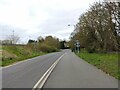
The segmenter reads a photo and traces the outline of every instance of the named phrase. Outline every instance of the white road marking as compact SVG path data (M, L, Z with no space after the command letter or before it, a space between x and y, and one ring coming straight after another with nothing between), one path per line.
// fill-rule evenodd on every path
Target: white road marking
M50 67L43 75L39 80L34 86L32 90L40 89L39 90L43 87L43 86L45 83L47 79L50 75L53 70L59 61L66 53L65 53L55 61Z

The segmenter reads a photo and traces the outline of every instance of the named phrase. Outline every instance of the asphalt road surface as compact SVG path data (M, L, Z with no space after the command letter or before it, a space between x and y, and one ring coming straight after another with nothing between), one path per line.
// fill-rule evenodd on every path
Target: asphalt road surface
M84 61L78 57L73 53L69 51L70 52L67 52L64 56L59 62L56 67L53 71L45 84L43 88L118 88L118 80L117 80L114 78L106 74L100 70Z
M5 68L2 69L2 84L3 88L30 88L34 87L34 86L51 65L62 55L65 53L65 54L63 57L56 66L46 82L43 88L118 88L118 80L106 74L95 67L89 64L78 57L73 53L69 50L68 50L60 52L54 53L53 53L45 55L30 59L24 62Z
M2 69L2 88L33 88L34 86L40 78L47 70L64 52L65 51L61 52L53 53L45 55L30 59L26 61L12 66L5 68Z

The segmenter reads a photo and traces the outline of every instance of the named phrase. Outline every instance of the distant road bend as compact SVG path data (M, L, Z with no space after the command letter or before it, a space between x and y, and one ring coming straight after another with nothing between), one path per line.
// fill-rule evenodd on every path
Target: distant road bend
M100 70L84 61L78 57L73 53L69 50L63 50L65 51L53 53L37 57L33 58L9 67L3 68L2 69L2 87L5 88L31 88L35 87L37 88L41 87L41 84L38 82L42 80L44 81L42 88L118 88L118 80L110 76L109 76ZM43 80L44 76L48 76L47 78ZM51 69L51 72L47 72L49 68L49 70L50 71ZM34 88L33 90L35 90Z

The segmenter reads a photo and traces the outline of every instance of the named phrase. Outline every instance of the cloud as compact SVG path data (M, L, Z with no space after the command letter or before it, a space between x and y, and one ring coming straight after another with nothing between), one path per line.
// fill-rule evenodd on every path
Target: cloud
M96 0L82 0L84 1L78 0L0 0L0 23L2 24L0 27L6 27L3 25L11 26L12 28L14 27L16 33L18 33L21 37L25 39L25 40L22 41L26 41L29 39L26 37L30 36L34 39L36 39L39 35L43 36L48 35L52 35L57 36L62 39L64 38L68 40L69 36L73 29L73 26L69 27L66 25L71 24L73 25L76 24L81 13L82 14L87 9L89 8L89 4L93 3ZM3 33L4 36L5 36L11 33L11 29L7 29L5 30L9 33ZM1 28L0 31L4 29L2 28ZM0 37L0 39L3 38L3 37Z

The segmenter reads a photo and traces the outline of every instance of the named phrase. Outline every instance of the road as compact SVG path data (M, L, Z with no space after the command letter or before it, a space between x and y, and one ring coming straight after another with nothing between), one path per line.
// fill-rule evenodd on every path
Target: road
M9 67L5 68L2 69L2 87L5 88L33 88L33 87L44 73L45 73L50 66L65 52L56 52L58 53L53 53L41 56L31 59L27 60L27 61L20 63L17 64Z
M45 84L43 88L118 88L118 80L117 80L114 78L106 74L100 70L84 61L71 52L69 52L71 51L67 52L64 56L59 62L56 67L53 71Z
M118 80L106 74L100 70L93 66L89 64L83 60L78 57L73 53L69 50L66 51L54 53L49 54L37 57L21 63L5 68L2 69L2 82L3 88L32 88L38 81L47 70L59 57L65 53L65 54L56 66L51 74L44 85L43 88L118 88Z

